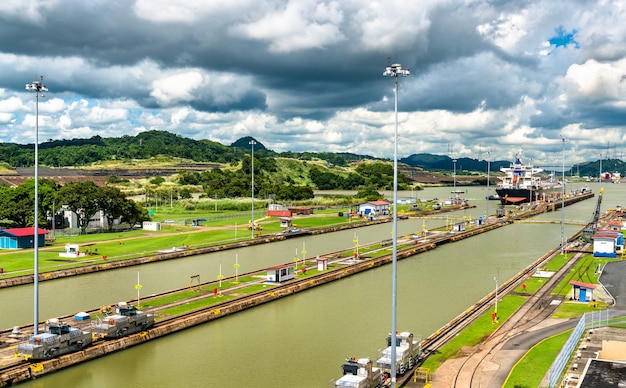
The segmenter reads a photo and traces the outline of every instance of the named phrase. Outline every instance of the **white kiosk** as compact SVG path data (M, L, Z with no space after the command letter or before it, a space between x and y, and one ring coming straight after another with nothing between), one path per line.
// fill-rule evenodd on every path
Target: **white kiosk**
M317 256L316 260L317 262L317 270L320 271L324 271L328 269L328 258L322 257Z
M279 283L284 281L291 280L295 278L295 273L294 268L295 264L286 264L282 265L276 266L267 269L267 282L274 282Z
M80 252L80 246L77 244L69 244L69 243L65 245L65 252L58 253L60 254L58 255L62 257L73 258L78 258L83 257L87 254L84 252Z

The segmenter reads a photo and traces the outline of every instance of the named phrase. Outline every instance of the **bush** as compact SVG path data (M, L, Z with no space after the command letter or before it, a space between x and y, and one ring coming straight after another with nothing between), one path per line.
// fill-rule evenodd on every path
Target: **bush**
M158 185L157 186L165 182L165 179L163 177L159 176L152 178L149 182L154 185Z
M131 182L129 180L124 178L120 178L114 175L112 175L108 177L106 183L109 184L118 184L127 183Z

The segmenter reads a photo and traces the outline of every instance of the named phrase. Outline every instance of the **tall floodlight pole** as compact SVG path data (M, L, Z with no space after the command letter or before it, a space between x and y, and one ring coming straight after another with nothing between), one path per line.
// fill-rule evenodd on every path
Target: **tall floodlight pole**
M44 97L43 93L48 91L47 87L43 84L43 76L40 76L40 80L26 85L26 90L35 92L36 100L36 111L34 157L35 168L34 172L35 176L34 193L34 225L33 229L34 233L33 239L34 257L34 334L38 335L39 311L39 269L38 256L39 244L38 240L39 236L38 219L39 215L38 206L38 135L38 110L39 96Z
M497 277L494 277L495 285L495 305L494 310L496 319L497 321L498 307L498 282Z
M394 204L393 208L392 257L392 303L391 334L391 387L394 388L396 381L396 344L397 340L396 331L396 327L397 287L397 180L398 168L397 161L398 157L397 152L398 126L398 77L401 76L405 77L411 74L408 68L402 68L400 64L395 64L391 65L388 61L388 65L382 75L387 76L394 77L395 83L394 91L395 101L394 111L395 115L394 146L394 164L393 187L393 200Z
M565 145L566 139L561 136L562 146L562 180L561 213L561 254L564 254L565 235L564 232L564 221L565 187Z
M454 192L455 204L457 204L457 197L458 195L456 189L456 167L457 159L453 159L453 190Z
M251 202L252 206L251 207L251 238L254 239L255 228L254 209L254 146L257 142L255 140L251 140L249 143L251 146L251 193L252 197Z
M488 150L487 153L488 157L487 164L487 195L486 214L486 218L485 223L488 223L489 217L489 207L490 197L489 199L490 193L489 189L490 187L490 150Z
M599 168L599 177L598 181L601 182L602 182L602 153L600 153Z

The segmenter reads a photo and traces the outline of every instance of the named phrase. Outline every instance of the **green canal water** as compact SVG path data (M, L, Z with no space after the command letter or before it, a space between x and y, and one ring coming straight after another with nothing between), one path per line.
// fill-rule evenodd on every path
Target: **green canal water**
M59 372L21 385L25 387L170 387L328 387L333 379L340 377L340 365L347 356L377 358L391 325L391 266L385 266L298 294ZM561 223L549 224L516 224L436 249L398 262L398 305L397 328L425 338L494 289L494 275L501 283L560 243ZM143 295L188 285L190 276L199 274L202 280L217 279L220 263L224 277L234 274L235 254L242 272L291 261L304 247L308 257L352 246L355 232L361 244L390 238L392 223L345 232L301 238L264 246L212 254L42 283L41 317L52 317L136 297L135 285L139 271ZM2 308L0 323L4 328L32 320L32 286L1 290ZM469 188L463 196L478 208L456 213L454 217L476 217L486 212L485 188ZM596 205L595 198L565 208L565 220L590 220ZM601 209L618 206L626 191L626 185L606 185ZM420 198L446 198L451 196L449 187L416 192ZM422 219L399 222L399 235L422 230ZM575 232L580 226L565 224L564 230L566 237ZM539 218L562 219L560 212L542 214ZM488 204L492 215L498 205L494 200ZM443 221L426 221L428 227L441 225ZM597 194L600 184L589 184Z

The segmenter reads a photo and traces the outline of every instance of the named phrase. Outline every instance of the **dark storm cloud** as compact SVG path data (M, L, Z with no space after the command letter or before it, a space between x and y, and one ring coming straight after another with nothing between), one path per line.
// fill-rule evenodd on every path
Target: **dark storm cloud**
M509 147L537 148L545 156L560 149L559 135L568 132L580 138L579 156L590 142L583 140L594 130L604 142L608 128L622 130L626 88L611 86L626 74L624 51L625 30L613 6L590 1L427 1L412 3L392 1L232 0L226 5L210 0L58 1L6 0L0 7L0 120L0 141L17 141L14 132L32 134L32 98L24 90L24 84L43 74L51 91L42 110L51 137L133 134L153 127L196 138L207 138L229 144L241 136L251 135L277 150L325 150L359 152L381 156L391 156L393 120L393 80L381 76L388 58L410 68L413 75L400 81L402 153L447 153L446 145L453 142L459 155L475 155L488 144L495 144L502 159L514 153ZM578 12L562 12L567 7ZM565 38L577 41L571 46Z

